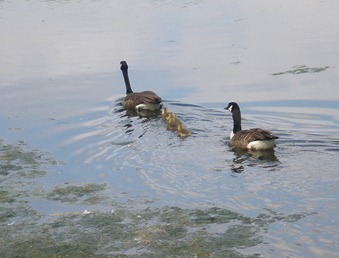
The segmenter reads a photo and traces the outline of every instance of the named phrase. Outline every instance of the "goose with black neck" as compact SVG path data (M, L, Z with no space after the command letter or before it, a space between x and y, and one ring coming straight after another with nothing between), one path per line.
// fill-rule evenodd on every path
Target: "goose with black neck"
M133 92L129 79L128 72L128 66L126 61L122 61L120 62L121 66L120 70L121 69L125 83L126 91L126 96L123 101L123 105L125 109L132 110L136 110L137 112L146 111L157 111L161 110L162 106L162 100L157 94L152 91Z
M241 123L241 113L240 108L238 104L234 102L230 102L225 109L226 109L232 113L233 123L233 129L230 135L230 144L232 147L244 149L249 150L262 150L273 149L275 146L275 140L280 137L274 135L269 131L259 128L255 128L247 130L242 130Z

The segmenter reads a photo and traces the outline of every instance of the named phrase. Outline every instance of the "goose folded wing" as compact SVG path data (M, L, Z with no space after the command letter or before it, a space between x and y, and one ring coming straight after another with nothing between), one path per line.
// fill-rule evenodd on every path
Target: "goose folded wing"
M258 128L252 128L254 129L246 130L242 131L242 133L241 137L248 142L257 141L276 139L279 137L275 136L269 131Z
M134 103L135 105L151 103L157 104L162 102L162 99L152 91L142 91L144 92L135 93L131 93L126 96L125 101L129 101Z

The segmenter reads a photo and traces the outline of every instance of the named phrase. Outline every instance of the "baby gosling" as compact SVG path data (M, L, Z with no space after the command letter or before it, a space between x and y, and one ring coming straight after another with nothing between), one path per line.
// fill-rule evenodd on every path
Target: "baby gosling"
M162 118L163 120L167 120L168 116L169 118L170 112L168 112L168 110L165 106L162 110Z
M191 131L185 128L184 127L182 123L180 122L179 122L177 127L178 133L177 133L180 138L185 138L191 135Z
M167 118L167 130L174 131L176 131L178 128L178 123L180 123L180 121L177 116L173 113L169 113L168 117Z

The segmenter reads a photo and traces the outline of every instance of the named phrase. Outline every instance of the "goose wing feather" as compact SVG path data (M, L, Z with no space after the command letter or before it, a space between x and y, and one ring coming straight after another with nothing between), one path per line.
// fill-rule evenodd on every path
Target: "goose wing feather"
M271 133L270 131L264 130L260 128L252 128L254 129L244 130L240 131L235 134L231 140L231 144L237 146L244 148L247 148L248 143L249 143L253 141L257 141L270 140L279 138Z
M251 129L245 131L247 131L246 136L249 140L249 142L251 141L262 140L266 140L277 139L278 137L272 134L272 132L265 130L264 130L260 128L255 128Z
M151 91L142 91L144 92L131 93L127 94L124 100L124 105L128 107L134 107L140 104L158 104L162 102L162 100L158 95Z

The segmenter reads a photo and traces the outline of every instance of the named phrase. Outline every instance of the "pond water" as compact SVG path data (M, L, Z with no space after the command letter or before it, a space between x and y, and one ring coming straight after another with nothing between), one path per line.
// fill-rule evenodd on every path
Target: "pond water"
M0 54L0 142L1 146L0 195L1 251L9 257L20 255L26 257L68 255L73 257L149 256L243 257L335 257L339 255L338 221L339 202L338 177L339 151L339 90L337 86L339 61L338 1L302 1L295 2L259 0L254 3L227 1L177 1L173 0L125 1L26 1L0 0L1 49ZM166 123L159 117L129 116L121 105L125 90L119 64L122 59L128 61L131 84L135 91L154 90L163 98L165 106L177 115L192 132L190 137L181 140L175 133L166 130ZM243 128L260 127L273 131L279 137L275 151L236 153L227 145L233 122L230 113L224 109L229 101L237 101L242 109Z

